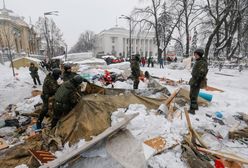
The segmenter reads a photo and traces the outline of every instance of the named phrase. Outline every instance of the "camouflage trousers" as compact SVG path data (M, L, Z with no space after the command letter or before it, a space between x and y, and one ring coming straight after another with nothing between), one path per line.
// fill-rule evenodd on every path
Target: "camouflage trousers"
M47 114L48 113L49 99L49 95L41 95L41 98L43 102L42 109L42 110L38 118L38 124L41 124L44 118Z
M54 106L53 105L54 109L53 118L51 124L51 126L52 128L56 126L57 124L57 123L62 116L64 116L69 113L71 109L68 105L61 103L55 101Z
M198 106L197 102L198 96L200 89L200 87L192 86L190 86L190 96L189 94L190 98L190 109L193 110L198 110Z
M138 89L139 81L139 77L136 77L134 78L133 89Z

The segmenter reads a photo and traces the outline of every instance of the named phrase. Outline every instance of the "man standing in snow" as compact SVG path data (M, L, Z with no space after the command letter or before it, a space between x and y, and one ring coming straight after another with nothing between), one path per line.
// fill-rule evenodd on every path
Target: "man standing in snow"
M77 73L71 71L71 65L67 64L64 65L64 70L63 77L62 78L64 82L69 80L73 78L73 77L77 75Z
M194 56L196 61L193 67L192 72L192 76L189 82L190 88L190 108L189 112L192 114L195 114L195 110L198 110L198 107L197 100L200 89L200 88L204 88L206 85L206 76L208 72L208 64L205 58L203 58L204 52L204 50L199 48L194 51Z
M35 64L31 62L30 65L29 69L30 73L31 76L35 85L37 85L36 78L39 84L40 86L41 84L38 73L38 68L34 65Z
M48 112L49 104L49 98L53 96L55 96L54 95L59 87L57 81L61 74L61 70L58 68L54 68L51 73L48 74L44 80L43 88L41 96L41 98L43 102L42 110L37 121L36 127L38 128L36 129L41 129L41 124L45 116Z
M54 99L55 97L54 109L54 113L51 125L52 128L55 127L58 121L61 117L62 116L67 115L75 106L80 100L81 98L81 94L80 90L81 90L80 86L83 81L85 81L86 80L79 75L77 75L70 79L70 80L65 82L60 86L55 94Z
M139 82L140 70L140 56L141 55L137 54L133 57L135 58L132 58L131 63L131 69L132 73L131 71L133 78L134 83L133 85L133 89L138 89Z

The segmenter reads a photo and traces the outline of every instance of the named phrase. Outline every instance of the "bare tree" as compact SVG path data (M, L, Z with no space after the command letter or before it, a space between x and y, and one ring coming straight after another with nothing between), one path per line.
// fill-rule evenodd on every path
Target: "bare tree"
M147 29L149 31L152 29L154 29L155 33L155 42L157 47L158 59L162 59L161 58L162 53L160 48L161 42L161 37L159 34L159 22L158 20L162 5L162 0L150 0L148 1L152 3L144 8L135 8L133 12L133 15L136 15L137 20L135 21L142 23Z
M184 12L181 18L181 21L180 26L182 26L185 32L186 42L185 53L185 57L187 57L189 56L190 44L191 38L190 31L196 27L197 25L201 24L200 20L205 16L201 16L204 11L201 6L196 3L196 0L178 0L178 5L182 8Z
M85 32L81 34L79 38L77 43L71 48L70 53L75 53L82 52L93 51L95 48L96 36L93 31L85 31Z
M63 35L61 31L57 26L53 20L48 18L46 18L46 26L45 23L45 18L41 17L40 16L37 22L36 21L35 27L37 32L40 36L42 41L46 41L47 45L47 52L48 50L50 51L52 56L59 55L61 54L61 48L64 48L63 43L64 45ZM47 27L47 32L49 33L46 33L46 29Z
M1 33L0 31L1 37L1 41L3 42L2 47L2 52L6 54L11 63L11 65L14 78L15 76L15 72L13 62L13 55L12 50L13 46L10 44L14 44L10 42L12 41L10 40L14 40L11 37L12 29L11 29L5 24L3 24L1 28ZM6 42L4 44L3 40L4 41ZM5 46L3 45L6 44Z
M219 52L222 51L226 50L226 54L227 59L230 59L234 54L236 52L240 45L240 33L238 33L238 30L240 30L240 26L242 18L242 16L247 6L245 6L241 7L240 4L239 0L217 0L213 1L207 0L207 10L212 19L213 26L212 31L209 36L208 39L205 49L205 56L207 59L209 52L209 50L211 46L213 40L215 37L215 47L214 56L218 58ZM215 2L214 6L211 2Z
M172 38L173 33L176 27L177 27L183 13L183 10L177 9L178 8L174 5L170 8L166 6L166 3L163 3L162 8L162 10L159 17L158 22L159 23L158 30L161 42L161 52L165 52Z

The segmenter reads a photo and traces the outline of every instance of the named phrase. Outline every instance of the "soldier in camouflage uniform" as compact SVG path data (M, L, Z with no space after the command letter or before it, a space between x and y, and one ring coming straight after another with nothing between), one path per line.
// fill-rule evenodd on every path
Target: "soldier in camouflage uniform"
M37 85L36 78L37 80L40 86L41 84L38 73L38 69L39 68L35 67L34 63L30 63L30 67L29 68L30 74L32 78L35 85Z
M54 113L53 119L51 125L52 128L55 127L59 119L63 116L69 113L80 100L81 98L81 94L80 89L81 91L80 85L84 80L80 75L76 75L71 79L70 80L63 83L59 88L55 94Z
M44 80L43 89L41 96L41 98L43 102L42 110L37 121L37 125L36 123L37 129L41 129L41 124L45 116L48 112L49 102L49 98L53 96L55 96L54 95L59 87L57 81L61 74L61 70L58 68L54 68L52 72L48 74Z
M71 79L78 74L76 73L71 71L71 66L69 64L65 64L64 66L64 70L63 77L62 76L63 81L67 81Z
M133 87L133 89L138 89L139 82L140 70L140 59L139 54L137 54L133 57L135 58L132 58L131 63L131 71L133 78L134 82Z
M191 72L192 76L189 82L190 86L190 108L189 112L192 114L195 114L195 110L198 110L198 107L197 100L200 89L200 88L204 88L206 85L206 76L208 72L208 64L205 58L203 58L204 50L202 49L197 49L194 51L194 55L196 60L194 67L193 65L192 74Z

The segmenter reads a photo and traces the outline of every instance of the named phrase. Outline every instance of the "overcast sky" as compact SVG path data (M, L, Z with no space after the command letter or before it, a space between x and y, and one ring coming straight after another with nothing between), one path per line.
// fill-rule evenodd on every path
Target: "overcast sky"
M76 43L80 34L86 30L93 30L96 34L105 29L108 29L116 25L116 19L122 14L129 15L133 8L140 4L140 0L5 0L6 8L10 9L21 16L24 16L26 21L29 23L29 18L30 16L33 24L37 21L39 16L43 16L44 12L59 10L59 16L47 16L53 18L56 23L63 33L64 34L64 38L69 47ZM127 21L122 19L118 19L118 25L123 27L127 27Z

